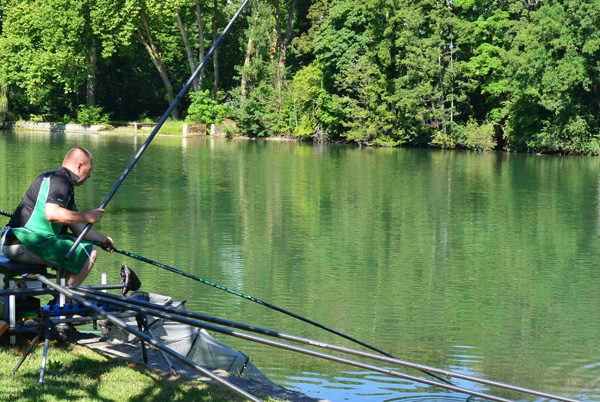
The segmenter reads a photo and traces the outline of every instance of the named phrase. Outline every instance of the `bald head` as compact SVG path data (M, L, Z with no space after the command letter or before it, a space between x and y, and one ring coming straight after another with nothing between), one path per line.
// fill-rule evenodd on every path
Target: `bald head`
M66 155L63 162L63 166L69 162L84 162L89 160L91 162L93 161L93 157L91 153L85 149L81 147L75 147L70 150Z
M70 170L78 176L79 180L73 184L77 186L81 185L90 177L93 164L93 157L91 153L82 147L75 147L68 152L64 158L62 166Z

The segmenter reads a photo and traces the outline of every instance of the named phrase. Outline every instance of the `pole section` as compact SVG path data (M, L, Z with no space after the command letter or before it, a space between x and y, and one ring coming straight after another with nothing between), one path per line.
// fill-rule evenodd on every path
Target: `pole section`
M167 110L163 115L150 135L121 175L111 190L102 202L99 208L105 208L142 155L148 147L156 135L179 101L188 90L196 77L200 72L224 36L229 30L244 8L249 0L245 0L242 4L223 31L217 39L200 64L193 73ZM84 238L94 224L88 223L83 230L65 256L65 259L68 260L74 251Z
M200 282L243 298L295 318L332 333L386 356L392 358L396 358L393 355L350 336L335 330L309 319L264 301L238 291L177 269L166 265L132 253L128 251L96 242L91 242L94 244L105 249L114 251L127 256L141 261ZM432 373L418 369L422 372L450 385L450 382Z
M174 315L213 323L287 340L313 346L381 361L420 370L426 370L448 376L528 394L566 402L581 402L574 399L495 381L475 377L399 359L379 355L367 352L327 343L267 329L235 322L185 310L178 309L170 306L162 306L131 297L125 297L108 293L102 293L93 289L74 286L70 288L74 291L118 301L132 305L144 307ZM111 304L108 300L104 302Z
M272 304L241 292L213 282L200 277L149 259L115 247L112 247L102 243L92 242L96 245L105 249L114 251L138 260L186 277L192 279L251 301L300 320L346 339L391 358L396 358L393 355L373 346L324 325ZM430 372L418 369L422 372L446 383L451 384L450 382Z
M227 387L242 396L254 402L261 402L261 400L216 375L204 367L190 360L138 330L130 326L121 320L99 308L86 300L67 289L54 283L42 275L36 274L37 279L47 286L85 306L99 315L104 317L120 328L132 334L157 348L158 349L174 357L217 382Z
M142 307L127 305L129 304L97 296L88 295L83 296L91 300L100 300L104 303L129 309L149 315L174 321L215 332L263 344L332 361L404 379L442 388L453 391L500 402L514 402L514 401L500 397L466 389L452 385L423 378L403 373L395 370L356 361L284 343L216 326L162 312L157 310ZM74 294L82 294L75 290Z

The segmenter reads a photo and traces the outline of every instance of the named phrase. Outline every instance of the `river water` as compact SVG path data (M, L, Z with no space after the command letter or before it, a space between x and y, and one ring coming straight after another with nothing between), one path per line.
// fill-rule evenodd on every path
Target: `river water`
M109 204L103 221L94 228L112 236L119 247L237 290L316 321L410 361L589 401L600 401L600 203L600 159L596 157L568 157L408 149L381 149L301 144L291 142L157 137ZM14 210L31 181L41 172L59 166L68 149L79 144L96 155L92 178L75 192L79 210L97 208L146 138L126 136L0 131L0 209ZM231 338L215 336L237 350L241 350L274 381L307 394L336 401L465 401L464 395ZM360 347L315 327L230 294L121 255L102 253L89 282L98 282L103 271L117 282L120 265L127 262L141 277L144 290L186 299L190 310L350 347ZM456 380L454 384L522 401L542 401L538 398ZM401 369L414 376L422 373Z

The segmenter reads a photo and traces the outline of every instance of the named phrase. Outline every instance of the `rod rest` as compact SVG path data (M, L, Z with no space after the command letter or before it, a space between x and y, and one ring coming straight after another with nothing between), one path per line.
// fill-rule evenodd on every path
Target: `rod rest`
M41 309L44 312L48 312L49 316L57 316L78 314L80 315L92 312L90 309L84 306L81 306L76 302L72 303L67 303L61 307L55 304L44 305ZM92 304L104 311L122 310L122 309L100 302L92 302Z

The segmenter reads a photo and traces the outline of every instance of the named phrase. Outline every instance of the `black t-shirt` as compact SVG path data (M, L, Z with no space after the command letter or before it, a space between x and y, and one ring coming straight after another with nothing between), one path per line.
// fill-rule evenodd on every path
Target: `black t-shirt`
M45 232L50 230L56 234L59 232L63 235L69 229L65 226L52 224L45 219L45 204L48 203L56 204L64 208L75 211L77 211L74 200L74 183L80 178L64 166L57 169L45 172L36 178L27 191L22 201L16 210L8 225L13 228L20 227L27 227L33 230L37 230Z

